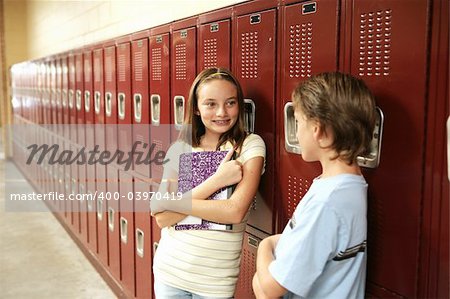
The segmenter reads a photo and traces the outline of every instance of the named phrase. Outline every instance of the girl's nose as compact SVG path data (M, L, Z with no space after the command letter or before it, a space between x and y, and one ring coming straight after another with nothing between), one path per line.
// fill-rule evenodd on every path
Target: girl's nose
M221 105L219 105L216 111L216 115L219 116L225 116L227 114L225 106Z

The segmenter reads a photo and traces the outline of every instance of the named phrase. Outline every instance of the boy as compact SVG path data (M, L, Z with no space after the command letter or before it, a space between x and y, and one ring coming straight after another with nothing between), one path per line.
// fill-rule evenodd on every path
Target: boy
M253 279L253 287L257 298L270 298L283 296L289 298L364 298L366 269L367 197L367 185L356 162L357 156L365 154L369 148L375 122L375 104L373 95L362 81L351 76L340 73L324 73L311 78L298 86L294 91L292 96L295 118L298 123L297 137L302 151L302 157L306 162L320 161L322 168L322 173L313 183L299 204L281 235L274 235L263 240L259 245L257 259L257 271Z

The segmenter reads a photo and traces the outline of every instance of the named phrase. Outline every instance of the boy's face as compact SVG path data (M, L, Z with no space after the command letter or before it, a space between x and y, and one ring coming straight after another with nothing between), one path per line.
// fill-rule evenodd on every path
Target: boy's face
M302 157L306 162L310 162L317 161L318 157L317 156L317 143L314 137L314 125L315 127L314 121L308 120L300 108L296 107L294 111L294 116L297 123L297 129L296 136L300 145L302 153Z

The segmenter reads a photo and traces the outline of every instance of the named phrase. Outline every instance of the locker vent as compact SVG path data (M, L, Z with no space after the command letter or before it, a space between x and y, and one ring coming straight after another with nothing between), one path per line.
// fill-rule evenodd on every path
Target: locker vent
M388 76L390 72L391 40L391 29L392 9L374 12L362 13L360 16L360 31L359 54L359 76Z
M309 180L289 175L288 177L287 200L287 205L286 210L287 214L286 216L288 219L292 217L294 211L298 204L305 194L309 188L311 184Z
M256 257L255 253L250 250L245 244L242 249L241 265L240 269L241 269L236 289L242 292L241 296L247 296L253 293L252 286L252 282L253 276L256 271L256 267L255 260L256 262Z
M162 48L153 48L152 51L151 57L152 65L152 80L155 81L161 81L162 79Z
M94 62L94 78L95 82L100 82L101 80L101 70L100 61L99 57L95 57Z
M108 55L106 60L105 63L105 73L106 81L108 82L112 82L112 56L110 55Z
M258 78L258 32L247 32L241 34L241 58L242 62L241 69L242 78L249 79L254 79Z
M217 65L217 40L218 39L214 38L213 39L209 39L204 41L204 69L209 68L218 66Z
M119 82L125 82L126 80L126 59L125 54L120 54L118 58L118 78Z
M143 79L143 53L139 51L134 53L134 69L135 81L142 81Z
M178 80L186 80L187 78L187 73L186 52L186 44L182 43L184 44L180 44L176 45L175 50L175 79Z
M307 22L309 23L298 24L290 26L289 53L289 74L290 78L311 77L312 61L312 22Z

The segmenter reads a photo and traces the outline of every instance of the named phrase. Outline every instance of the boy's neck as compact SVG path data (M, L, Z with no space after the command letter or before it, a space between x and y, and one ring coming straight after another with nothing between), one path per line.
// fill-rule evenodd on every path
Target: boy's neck
M362 175L361 170L358 164L356 163L348 164L344 161L338 158L333 160L327 158L322 161L320 161L322 166L322 171L321 178L323 178L330 177L342 174L347 174Z

